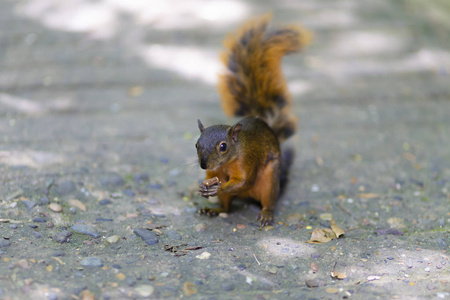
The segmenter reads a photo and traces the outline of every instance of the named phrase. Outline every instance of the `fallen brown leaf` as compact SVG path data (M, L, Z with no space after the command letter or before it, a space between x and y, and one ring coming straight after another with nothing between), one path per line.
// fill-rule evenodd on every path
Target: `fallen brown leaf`
M335 219L331 220L331 228L335 234L337 238L345 233L345 231L336 225L334 220Z
M330 241L336 238L336 234L332 230L328 228L324 228L322 229L316 228L312 233L311 237L309 241L306 242L311 243L325 243Z
M338 272L334 271L330 271L332 272L330 273L332 278L340 279L341 280L346 278L347 277L345 273Z
M346 232L336 225L334 219L331 219L331 229L327 228L321 228L323 229L316 228L312 233L311 237L309 241L306 242L311 243L325 243L337 238L345 233Z

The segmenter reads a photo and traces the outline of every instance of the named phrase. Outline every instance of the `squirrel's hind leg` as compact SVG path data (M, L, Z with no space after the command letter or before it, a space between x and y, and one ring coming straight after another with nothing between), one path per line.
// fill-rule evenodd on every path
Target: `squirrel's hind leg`
M259 222L261 227L273 224L273 212L275 208L276 202L279 195L280 187L280 161L278 158L274 158L274 159L268 162L265 167L263 171L259 174L258 179L255 185L252 190L252 195L253 193L255 199L260 200L262 207L262 209L257 218Z

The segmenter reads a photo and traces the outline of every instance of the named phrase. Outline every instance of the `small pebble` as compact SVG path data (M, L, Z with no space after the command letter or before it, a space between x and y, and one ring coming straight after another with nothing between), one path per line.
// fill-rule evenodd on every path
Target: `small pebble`
M307 287L311 288L318 287L319 285L319 280L315 279L306 279L305 282L307 286Z
M110 204L113 202L109 199L103 199L98 203L101 205L105 205Z
M138 174L134 174L133 176L133 180L137 183L141 184L145 182L148 182L149 180L149 175L144 173L140 173Z
M209 259L211 255L212 254L208 252L205 252L201 253L202 254L196 256L196 258L203 260L205 259Z
M151 296L153 294L154 290L154 288L152 286L148 285L143 285L136 287L135 290L139 295L140 296L145 298Z
M113 244L118 242L120 239L121 238L117 235L112 235L114 236L107 237L106 240L109 244Z
M92 236L96 238L100 236L99 235L96 229L93 227L89 225L80 224L76 224L69 228L72 230L79 233Z
M427 267L423 270L426 272L430 272L431 269L428 267Z
M22 269L30 269L30 265L28 261L29 260L23 259L21 259L17 261L14 266Z
M81 300L95 300L95 297L93 293L86 289L81 292Z
M27 208L28 209L30 210L36 206L36 202L28 200L22 200L22 202Z
M313 273L317 273L319 271L319 267L317 263L313 262L312 264L311 262L310 269Z
M50 201L47 197L43 197L41 198L40 199L38 205L40 206L45 204L49 204L50 202Z
M46 227L49 228L53 228L54 226L53 222L49 221L46 223Z
M112 188L124 185L125 183L124 179L119 175L117 174L107 174L100 179L100 183L102 186Z
M1 239L0 240L0 248L7 247L11 245L11 242L9 240Z
M62 206L56 203L52 203L48 206L49 208L49 209L55 212L61 212L62 210Z
M71 237L72 233L72 232L67 230L63 230L63 231L56 234L55 236L55 240L59 243L69 242L69 238Z
M34 224L29 224L28 226L31 228L35 229L38 228L38 225Z
M84 203L83 204L80 200L76 199L69 199L68 202L68 204L81 210L82 211L86 211L87 209Z
M194 227L194 229L197 233L198 232L203 232L205 231L207 227L206 224L202 223L198 224Z
M135 278L131 277L127 277L125 280L125 283L129 286L131 287L135 285L136 283L137 282Z
M320 258L320 254L318 253L313 253L312 255L311 253L311 258Z
M144 228L137 228L139 229L135 229L134 232L137 236L141 237L148 245L152 245L158 243L158 239L155 233L151 231Z
M76 214L76 208L74 207L70 207L69 210L70 213L72 214Z
M330 288L332 287L328 288L325 290L327 292L325 293L334 294L338 293L339 290L336 288Z
M11 224L8 226L12 229L17 229L18 227L18 225L16 224Z
M438 264L436 266L437 269L441 269L442 267L442 265Z
M58 297L56 293L50 292L47 294L47 299L50 300L58 300Z
M231 291L235 289L235 287L234 283L230 282L226 282L221 285L221 289L225 291Z
M33 231L31 232L34 237L37 238L42 238L43 235L39 232L35 231Z
M162 184L157 184L157 183L155 184L148 184L147 187L151 189L158 189L156 190L162 189L163 185L162 187Z
M103 265L103 263L101 259L97 257L86 257L80 262L82 266L89 267L102 267Z
M123 194L124 192L124 194L132 197L136 195L135 194L131 189L127 189L125 190L124 190Z
M33 219L33 222L40 223L44 223L47 221L45 219L40 217L37 217Z
M113 220L114 219L106 218L96 218L96 221L99 222L112 222Z
M394 257L387 257L388 260L394 260Z
M70 194L76 190L76 186L74 182L69 180L67 180L58 183L55 188L56 193L63 196L66 195Z

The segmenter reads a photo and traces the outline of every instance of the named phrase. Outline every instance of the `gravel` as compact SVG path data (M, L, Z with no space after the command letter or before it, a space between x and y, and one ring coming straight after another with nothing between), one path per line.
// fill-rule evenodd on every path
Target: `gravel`
M97 231L93 226L81 224L76 224L69 228L72 230L78 233L92 236L96 238L99 237L99 233Z
M158 238L155 233L147 229L143 228L137 228L139 229L135 229L134 232L137 236L141 237L148 245L153 245L157 243L158 243Z
M85 257L80 263L82 266L87 267L102 267L103 265L103 263L101 259L97 257Z

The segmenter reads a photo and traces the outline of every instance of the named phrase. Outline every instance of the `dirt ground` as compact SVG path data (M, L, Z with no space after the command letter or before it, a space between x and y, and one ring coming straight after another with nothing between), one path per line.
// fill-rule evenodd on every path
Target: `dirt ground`
M450 299L450 6L446 0L350 1L163 1L5 0L0 5L0 299L346 299ZM256 203L235 200L231 213L214 218L198 215L199 207L218 205L196 195L197 187L205 175L198 165L194 144L198 136L197 118L206 126L237 121L223 116L215 86L220 66L218 57L224 37L247 19L270 11L275 23L301 23L315 34L313 42L303 53L286 57L283 66L294 101L294 112L299 118L299 132L282 146L297 151L285 193L278 201L274 225L260 230L255 218L260 208ZM332 218L345 234L324 244L307 243L315 229L330 228Z

